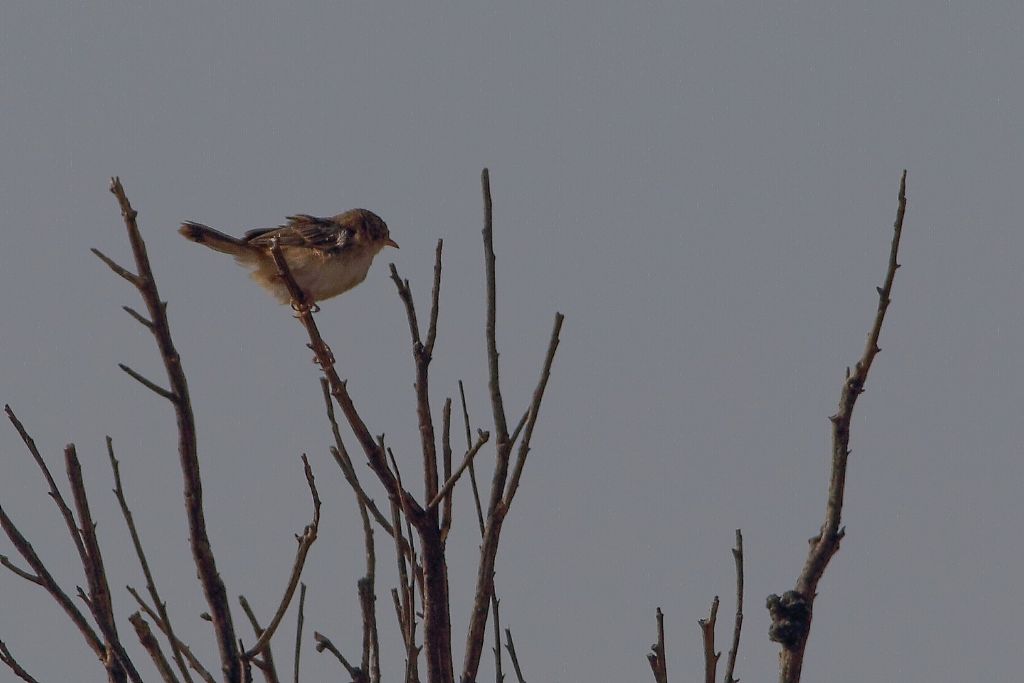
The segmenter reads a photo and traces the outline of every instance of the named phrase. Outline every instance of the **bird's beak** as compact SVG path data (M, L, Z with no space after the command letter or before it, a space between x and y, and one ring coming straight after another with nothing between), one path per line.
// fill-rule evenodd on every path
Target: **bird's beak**
M385 245L393 247L397 249L398 247L399 249L399 244L389 237L385 240Z

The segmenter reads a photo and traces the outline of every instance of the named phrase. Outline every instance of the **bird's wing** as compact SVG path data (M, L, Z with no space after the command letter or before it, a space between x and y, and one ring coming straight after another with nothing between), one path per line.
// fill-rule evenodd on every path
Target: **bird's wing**
M281 246L299 247L334 251L344 249L352 244L354 232L330 219L301 214L287 217L287 224L275 228L251 230L245 233L245 241L256 246L269 247L276 237Z

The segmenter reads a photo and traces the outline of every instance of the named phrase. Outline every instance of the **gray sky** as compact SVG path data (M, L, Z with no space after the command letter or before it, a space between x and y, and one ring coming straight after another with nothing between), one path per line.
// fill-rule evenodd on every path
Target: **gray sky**
M138 296L87 252L94 246L125 260L130 254L107 178L119 173L137 210L193 393L212 541L230 592L245 593L265 620L282 588L310 506L297 456L309 452L325 501L321 538L310 553L306 623L352 653L359 643L355 584L362 567L357 506L331 459L319 387L300 326L226 258L189 244L174 232L181 220L194 219L231 231L274 224L290 213L330 214L360 205L382 215L403 247L379 260L359 289L324 306L319 321L370 429L387 433L411 479L417 450L408 331L386 264L392 257L424 303L436 238L445 238L445 287L433 383L436 407L466 379L475 425L487 428L479 171L492 169L500 289L499 332L510 412L526 406L556 309L567 315L562 344L519 496L507 522L496 576L503 609L530 681L647 680L656 605L665 609L672 681L695 680L701 668L698 620L718 592L724 616L733 612L732 530L743 527L747 549L747 621L737 674L747 682L775 678L777 648L767 641L766 595L791 588L823 513L832 414L844 368L859 356L885 266L900 170L909 168L905 245L880 355L855 416L845 518L849 533L820 586L805 680L1015 681L1024 602L1020 586L1022 341L1022 235L1024 9L1017 3L857 3L321 3L294 9L275 3L144 3L6 3L0 13L0 315L0 387L59 473L64 443L79 446L120 615L133 610L123 586L142 582L112 495L102 436L112 435L131 502L177 628L214 664L205 609L189 558L171 408L118 371L117 361L162 378L150 336L119 309ZM0 637L40 680L102 681L104 672L48 596L9 574L0 577ZM74 552L33 464L11 427L0 427L1 501L70 590L83 581ZM460 662L477 556L469 490L460 488L450 556L456 660ZM302 665L310 682L338 676L339 668L307 644ZM402 666L387 602L380 600L389 678ZM395 579L382 542L382 596Z

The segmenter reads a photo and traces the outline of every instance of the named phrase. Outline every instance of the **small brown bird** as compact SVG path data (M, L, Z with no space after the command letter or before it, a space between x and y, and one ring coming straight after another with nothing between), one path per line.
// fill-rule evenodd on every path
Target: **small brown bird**
M380 217L368 210L354 209L328 218L316 217L302 214L288 217L286 224L275 228L250 230L241 238L235 238L200 223L186 222L178 231L187 238L220 252L231 254L239 264L252 269L251 277L270 292L282 303L290 303L290 296L286 286L279 276L271 254L272 243L276 239L293 277L311 305L344 293L363 281L374 258L385 246L399 247L390 237L388 227Z

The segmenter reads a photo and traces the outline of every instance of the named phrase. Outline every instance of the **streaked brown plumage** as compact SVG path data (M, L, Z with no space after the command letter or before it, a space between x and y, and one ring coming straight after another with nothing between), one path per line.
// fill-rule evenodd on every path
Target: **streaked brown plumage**
M355 209L327 218L302 214L288 217L286 224L275 228L250 230L241 238L236 238L199 223L185 222L178 231L187 238L219 252L231 254L237 262L252 269L251 277L268 290L282 303L289 303L290 297L286 287L279 277L270 250L273 240L277 239L290 271L310 304L342 294L363 281L374 258L385 246L399 247L390 237L387 225L375 213L362 209Z

